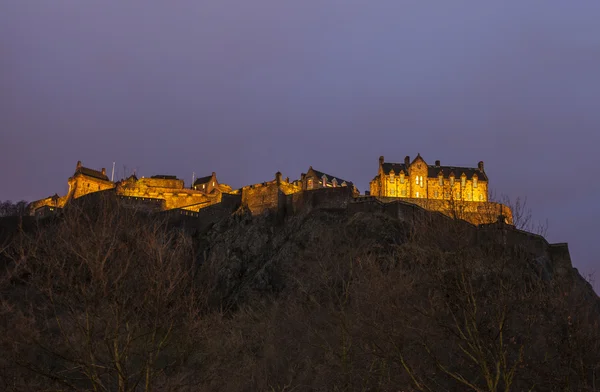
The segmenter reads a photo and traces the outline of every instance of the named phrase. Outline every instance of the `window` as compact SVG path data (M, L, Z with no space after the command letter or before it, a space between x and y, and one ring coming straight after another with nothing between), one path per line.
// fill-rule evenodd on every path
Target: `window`
M452 175L452 177L450 177L450 185L453 186L454 184L455 179Z
M400 183L403 184L404 184L405 178L404 173L401 173L400 176Z
M460 199L460 191L457 191L456 194L456 198L459 199Z
M401 192L401 196L404 196L405 198L406 194L406 190L404 188Z
M390 175L390 183L392 183L392 185L395 181L394 175Z
M478 181L477 177L474 177L473 180L473 187L476 188L477 188L478 182Z
M203 184L202 187L202 189L205 189L205 185L207 184Z
M481 193L479 196L479 201L483 201L483 196Z
M419 176L415 176L415 180L416 180L415 184L418 185L419 185Z
M423 176L420 176L419 178L420 182L420 186L423 187Z
M212 184L213 188L215 186L215 182L213 180Z
M443 186L443 176L440 175L439 178L439 185L442 186Z
M466 178L467 177L463 176L461 178L461 186L464 187L466 186Z
M419 198L419 193L417 190L416 194L416 198Z
M313 189L313 179L308 179L307 188L309 189Z

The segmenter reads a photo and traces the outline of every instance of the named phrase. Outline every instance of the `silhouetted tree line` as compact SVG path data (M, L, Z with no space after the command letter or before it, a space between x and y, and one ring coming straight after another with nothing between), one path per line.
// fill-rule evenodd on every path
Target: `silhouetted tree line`
M525 390L592 391L599 389L600 363L599 299L577 276L547 273L548 265L520 248L491 243L477 246L465 242L464 224L432 225L426 218L409 225L384 215L360 213L350 217L331 211L314 211L277 226L266 218L250 217L241 212L207 232L195 233L164 221L113 205L84 210L69 208L62 217L29 232L23 232L1 253L9 262L0 279L0 390L13 391L63 390L120 391L521 391Z
M16 202L12 202L10 199L5 201L0 201L0 217L13 216L20 216L25 215L27 207L29 203L27 201L23 200Z

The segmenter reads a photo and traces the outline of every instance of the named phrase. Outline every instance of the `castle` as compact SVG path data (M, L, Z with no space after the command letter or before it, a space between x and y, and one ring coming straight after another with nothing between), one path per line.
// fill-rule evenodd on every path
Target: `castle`
M466 167L440 166L440 160L429 166L419 154L412 162L407 155L403 163L388 163L380 156L378 173L370 183L370 190L361 195L353 182L310 168L295 181L285 178L278 171L273 180L236 189L219 182L215 173L195 180L190 187L185 187L184 181L172 175L155 175L148 178L132 175L115 183L109 179L104 168L99 171L85 167L78 161L74 173L68 180L69 189L65 196L54 195L31 203L28 208L31 215L41 217L55 213L77 199L100 192L109 192L123 201L127 205L153 212L169 212L192 216L204 210L208 211L245 206L254 216L269 211L296 211L299 205L322 203L333 206L362 202L375 199L380 203L405 202L417 205L427 210L435 211L476 224L489 223L497 220L499 215L503 216L507 223L511 223L512 216L509 208L501 204L488 201L488 178L484 170L483 162L472 168Z

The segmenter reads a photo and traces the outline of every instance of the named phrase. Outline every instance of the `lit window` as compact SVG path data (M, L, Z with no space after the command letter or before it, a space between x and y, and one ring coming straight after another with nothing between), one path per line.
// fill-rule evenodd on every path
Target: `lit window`
M400 181L403 185L404 184L405 178L404 173L401 173L400 177Z
M461 178L461 186L464 187L466 186L466 178L467 177L463 176Z
M419 176L415 176L415 180L416 180L415 184L418 185L419 185Z
M395 181L395 179L393 175L390 175L390 183L394 183Z
M309 190L310 189L313 189L313 181L314 180L310 179L309 178L307 186Z
M477 188L477 185L478 181L477 177L474 177L473 180L473 187L476 188Z
M423 187L423 176L420 176L419 178L420 182L420 186Z
M212 184L213 188L215 186L215 182L213 180Z
M203 183L202 188L205 189L205 184L204 185Z
M416 194L416 198L419 198L419 193L417 190Z
M443 186L443 177L441 176L439 176L439 185L442 186Z
M454 184L455 179L454 177L450 177L450 185L453 186Z

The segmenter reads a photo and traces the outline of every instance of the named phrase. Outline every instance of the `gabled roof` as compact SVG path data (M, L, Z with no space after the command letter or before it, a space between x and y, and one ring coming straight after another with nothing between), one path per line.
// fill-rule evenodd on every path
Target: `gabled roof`
M337 183L341 185L341 184L345 182L348 186L352 187L354 184L350 181L344 180L339 177L336 177L325 173L314 169L311 166L310 170L311 168L313 171L319 178L323 178L323 176L325 176L327 181L330 182L334 179L336 179Z
M211 175L203 177L199 178L198 178L194 181L193 186L204 184L208 183L211 179L212 177L212 175Z
M405 171L403 172L408 175L408 170L405 164L403 163L392 163L384 162L382 166L383 170L386 175L390 173L393 170L395 174L399 174L401 171Z
M444 177L449 177L452 172L456 178L460 178L463 172L468 179L472 179L475 174L476 174L479 180L487 181L488 179L485 172L481 171L477 168L462 167L444 166L440 166L428 165L428 178L437 178L441 170Z
M442 172L444 177L449 177L451 173L454 173L455 177L460 177L463 171L468 179L472 179L476 173L479 180L487 181L488 179L485 173L478 168L474 168L453 166L442 166L428 165L428 178L437 178L440 171ZM384 174L388 175L393 170L395 174L399 174L402 171L408 175L408 169L405 163L398 163L384 162L382 166Z
M100 171L95 170L81 166L76 169L75 174L81 174L86 176L95 178L106 181L109 181L108 177Z

